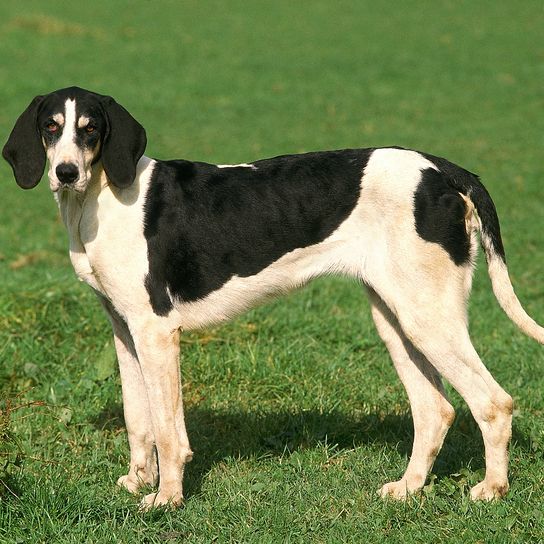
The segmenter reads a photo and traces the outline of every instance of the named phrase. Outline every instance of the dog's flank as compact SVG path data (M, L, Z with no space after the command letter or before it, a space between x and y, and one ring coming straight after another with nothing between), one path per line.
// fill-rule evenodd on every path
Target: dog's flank
M370 150L346 150L341 151L280 157L254 162L253 168L239 167L224 169L209 164L184 161L159 162L155 165L153 178L146 197L144 234L148 245L149 271L146 282L153 308L160 315L168 314L175 302L184 303L197 301L218 290L233 277L245 278L256 275L293 250L312 246L327 239L353 211L359 197L361 174L370 154Z
M223 321L267 298L296 288L325 273L356 277L368 290L374 320L407 392L414 420L414 446L406 472L399 481L387 483L380 490L381 495L402 498L421 489L455 415L440 380L443 375L464 398L482 431L487 465L484 479L470 491L473 499L491 499L507 492L507 447L511 431L512 399L494 380L475 352L468 334L466 311L479 230L494 291L506 314L527 334L544 344L544 330L523 311L510 283L495 206L477 176L439 157L399 148L353 149L285 156L236 165L212 165L199 162L154 160L143 155L147 140L144 128L112 98L73 87L35 98L19 118L2 152L21 187L30 189L38 183L49 159L49 181L70 237L70 257L77 275L96 291L112 323L122 383L125 418L130 448L130 471L117 482L133 493L146 484L159 485L158 491L143 497L142 507L181 503L184 465L192 456L184 420L179 367L179 333L184 330Z

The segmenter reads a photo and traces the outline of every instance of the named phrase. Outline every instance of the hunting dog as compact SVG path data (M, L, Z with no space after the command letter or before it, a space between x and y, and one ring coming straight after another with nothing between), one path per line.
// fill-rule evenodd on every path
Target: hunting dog
M73 87L36 97L18 119L3 150L18 184L27 190L37 185L49 160L48 180L69 235L70 257L77 276L96 292L111 320L121 376L125 418L130 448L130 470L117 483L134 493L144 484L159 485L158 490L143 497L142 508L181 504L184 466L192 457L184 419L179 368L179 332L222 322L263 300L284 293L326 273L356 277L369 293L373 319L404 385L411 404L415 433L412 453L406 472L399 481L387 483L379 490L380 495L402 498L421 489L455 415L443 389L440 374L463 396L482 432L485 447L486 477L471 490L471 498L489 500L507 492L508 443L511 435L512 398L498 385L479 358L468 335L467 308L479 232L495 296L507 315L523 332L544 344L544 330L527 315L515 294L508 275L498 219L493 202L477 176L439 157L400 148L351 149L281 156L240 165L216 165L185 160L158 160L145 157L146 135L144 128L113 98Z

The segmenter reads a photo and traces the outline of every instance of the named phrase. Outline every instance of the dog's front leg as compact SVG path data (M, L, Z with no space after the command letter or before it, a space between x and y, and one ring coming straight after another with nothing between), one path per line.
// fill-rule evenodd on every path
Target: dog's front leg
M130 492L135 493L144 485L156 486L158 479L158 465L149 404L147 393L132 337L127 325L122 318L108 301L99 295L100 300L110 319L112 326L122 385L124 417L127 430L130 452L130 464L128 474L121 476L116 483L125 488Z
M182 482L185 463L192 459L192 452L190 448L185 426L182 398L179 362L179 331L165 331L157 326L148 324L132 331L147 393L159 464L159 489L157 493L153 493L145 496L141 505L143 509L164 505L177 506L183 501Z

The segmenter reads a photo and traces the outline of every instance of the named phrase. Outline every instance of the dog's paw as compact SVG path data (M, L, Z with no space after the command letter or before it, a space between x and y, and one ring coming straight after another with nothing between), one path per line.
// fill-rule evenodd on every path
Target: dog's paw
M509 487L508 482L504 482L499 484L492 484L488 482L484 479L484 480L475 486L470 490L470 495L472 500L477 501L481 500L485 501L489 501L503 497L507 492Z
M154 508L162 507L172 509L179 507L183 501L183 497L181 493L173 494L160 492L145 495L140 503L139 507L140 511L148 511Z
M134 494L138 492L140 488L145 484L139 479L134 480L130 474L122 476L118 478L117 483L118 486L123 488L129 492Z
M418 490L411 490L408 486L406 480L402 479L397 481L389 482L384 485L377 491L378 495L382 498L390 498L398 500L406 500L406 497Z
M138 467L134 470L132 466L129 473L118 478L117 485L125 489L131 493L138 493L143 487L148 486L155 487L158 482L158 470L151 470Z

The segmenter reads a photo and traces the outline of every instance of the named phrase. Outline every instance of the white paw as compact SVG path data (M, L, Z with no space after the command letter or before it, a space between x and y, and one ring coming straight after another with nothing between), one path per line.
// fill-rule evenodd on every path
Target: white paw
M183 501L183 497L181 493L165 493L160 491L158 492L145 495L140 503L139 509L142 511L148 511L154 508L160 507L171 508L175 508L181 505Z
M131 493L137 493L140 488L144 483L140 480L136 480L132 479L132 475L129 474L119 477L117 481L117 485L125 489Z
M484 480L475 486L470 490L470 495L472 500L476 501L478 500L489 501L500 498L505 495L509 487L508 482L504 482L500 484L491 484L484 479Z
M387 483L380 488L377 492L382 498L392 498L398 500L406 500L406 498L416 490L410 490L405 479L400 480Z

